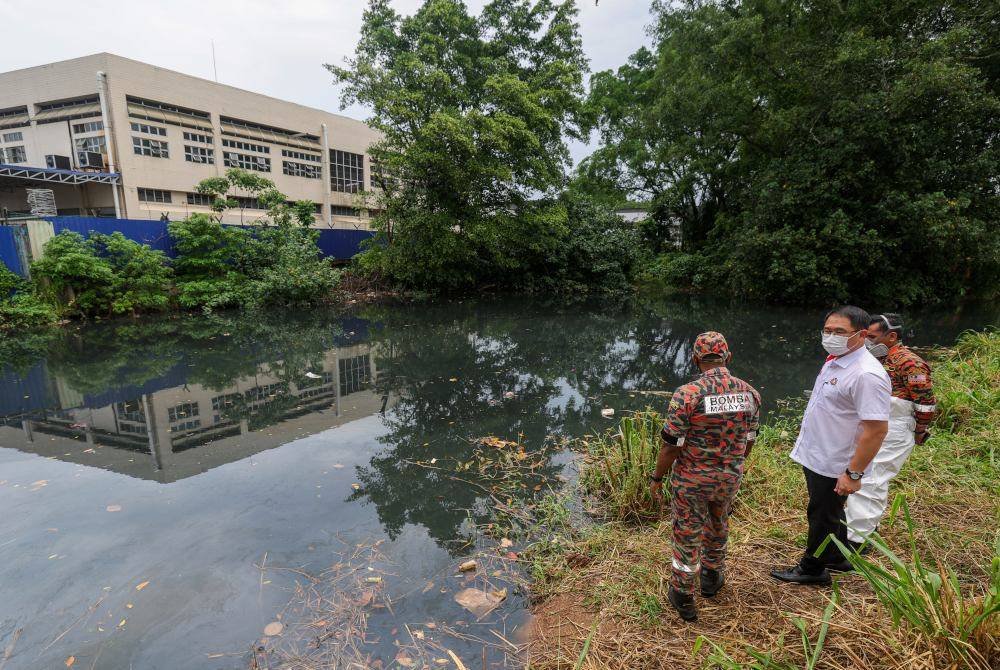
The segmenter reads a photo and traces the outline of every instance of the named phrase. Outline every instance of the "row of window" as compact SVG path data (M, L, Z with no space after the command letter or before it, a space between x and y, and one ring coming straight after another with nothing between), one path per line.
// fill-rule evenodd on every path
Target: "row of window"
M208 164L210 165L214 164L214 150L210 148L205 147L185 145L184 149L185 153L185 160L194 163Z
M146 138L132 137L134 154L138 155L162 158L169 158L169 154L168 143L164 141L154 140Z
M13 164L27 162L25 148L22 146L10 146L5 148L0 148L0 163Z
M137 122L131 122L130 126L133 131L146 134L161 136L165 137L167 134L165 128Z
M301 160L305 160L320 163L321 161L321 156L287 149L282 149L282 157L295 158Z
M23 141L23 133L19 131L15 132L5 133L1 136L4 142L10 142Z
M213 140L212 136L204 134L185 131L184 130L183 135L184 140L206 144L213 144Z
M232 152L223 152L224 164L227 167L232 167L261 172L271 172L271 167L270 159L262 156L254 156Z
M191 402L187 402L185 403L181 403L173 407L168 409L168 420L172 423L190 417L199 416L199 407L197 403Z
M73 133L78 134L100 131L104 129L103 121L100 120L96 121L92 121L76 124L73 125Z
M155 189L139 187L137 190L139 201L145 202L168 203L172 202L171 192L166 190Z
M172 196L171 191L139 187L137 191L139 200L143 202L165 203L172 204ZM187 205L212 206L213 202L213 196L189 191L186 195ZM240 196L231 197L241 209L262 210L266 208L256 198ZM331 214L335 216L356 217L361 217L361 210L351 207L335 205L331 205ZM320 215L323 207L316 202L314 211Z
M283 174L287 175L307 178L312 179L318 179L322 178L322 170L321 166L288 161L282 161Z
M223 139L221 144L225 147L266 154L270 154L270 148L266 146L242 141L227 139Z

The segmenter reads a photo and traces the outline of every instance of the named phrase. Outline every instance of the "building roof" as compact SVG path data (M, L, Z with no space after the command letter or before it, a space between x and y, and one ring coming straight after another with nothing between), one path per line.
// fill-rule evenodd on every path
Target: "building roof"
M364 121L345 115L286 100L262 93L229 85L164 67L125 57L109 52L100 52L75 58L41 64L4 72L0 72L0 78L4 75L38 68L42 68L91 59L115 59L166 71L176 75L200 81L231 90L263 97L284 104L293 105L312 112L327 114L363 124Z

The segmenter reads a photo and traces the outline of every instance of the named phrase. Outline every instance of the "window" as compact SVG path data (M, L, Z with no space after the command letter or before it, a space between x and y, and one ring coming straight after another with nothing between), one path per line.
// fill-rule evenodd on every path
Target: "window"
M370 358L368 354L339 360L340 388L340 393L342 397L360 390L364 389L370 380Z
M133 147L135 155L148 156L162 158L169 158L168 142L155 140L144 138L132 137Z
M322 176L322 170L321 166L288 161L282 161L283 169L283 174L287 175L307 178L312 179L320 179Z
M3 134L3 140L6 142L14 142L23 140L23 133L21 131L8 133Z
M225 147L233 148L260 153L269 154L270 152L270 148L266 146L240 141L227 139L223 139L221 144Z
M100 131L104 129L103 121L93 121L73 125L73 132L77 134L87 133Z
M206 112L184 108L169 104L139 98L132 96L126 96L128 111L129 116L156 122L182 126L210 132L211 128L210 115Z
M212 398L211 402L213 410L218 411L231 407L237 403L242 398L242 394L238 393L231 393L218 396Z
M279 382L276 383L254 387L245 391L245 397L248 402L256 402L288 394L288 384Z
M237 202L239 207L243 209L249 209L264 210L265 208L263 204L256 198L240 196L231 196L228 198Z
M77 152L92 152L107 153L106 148L106 138L103 136L94 136L96 137L80 138L75 138L75 145Z
M76 138L74 142L77 153L78 163L82 165L87 162L84 157L84 153L91 152L105 154L107 153L106 146L106 139L103 135L84 138Z
M350 193L356 193L364 190L364 178L363 155L332 149L330 153L331 167L331 190Z
M147 428L144 426L134 426L130 424L125 423L119 425L119 433L130 433L138 435L147 435Z
M356 217L360 217L360 210L356 208L336 205L331 205L331 215L335 216Z
M199 428L201 425L200 419L196 419L187 421L171 426L169 430L170 433L192 430Z
M192 417L199 416L199 408L197 403L187 402L189 403L181 403L172 408L168 408L168 418L171 423Z
M318 215L322 213L322 204L314 202L310 204L312 204L314 213ZM289 207L294 208L297 203L294 201L286 201L285 204Z
M211 206L214 201L213 196L199 193L187 193L187 203L192 205Z
M166 128L141 123L131 122L130 125L133 131L146 134L162 136L166 136Z
M25 148L22 146L12 146L5 149L7 150L0 149L0 156L4 156L0 162L3 162L11 164L27 162Z
M147 188L137 188L138 194L138 199L144 202L171 203L172 200L170 191Z
M211 165L214 164L214 150L206 147L191 146L185 145L184 149L185 153L185 160L189 162L207 164Z
M115 405L115 412L118 419L141 423L145 421L144 411L140 398L123 402L120 402Z
M213 139L211 136L203 134L184 131L183 134L183 138L188 141L201 143L208 144L213 144Z
M231 152L223 152L225 167L235 167L250 170L265 172L270 172L271 168L270 159L262 156L252 156Z
M302 160L311 161L317 163L321 163L321 156L287 149L282 149L282 156Z

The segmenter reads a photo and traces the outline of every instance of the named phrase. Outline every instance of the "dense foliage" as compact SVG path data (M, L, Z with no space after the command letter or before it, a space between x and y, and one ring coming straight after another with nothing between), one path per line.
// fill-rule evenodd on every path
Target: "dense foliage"
M8 269L4 263L0 262L0 333L7 331L21 331L51 324L56 320L54 311L36 296L30 283ZM15 338L1 338L6 341L0 348L0 352L7 353L7 340Z
M212 196L217 214L238 206L240 201L230 196L233 191L255 198L267 209L268 218L250 227L222 226L218 217L196 214L186 220L169 224L169 231L177 251L176 261L178 302L186 308L201 307L208 309L231 306L254 308L269 305L297 305L313 303L327 298L339 280L339 273L321 258L317 245L318 233L309 227L313 220L313 204L309 202L288 203L270 180L241 170L230 169L225 176L203 180L196 188L201 193Z
M69 316L108 315L163 310L169 305L168 291L171 272L164 253L128 239L118 231L110 235L92 234L87 240L76 232L64 231L46 243L41 258L32 264L32 276L37 283L39 291L62 313Z
M356 53L345 67L327 66L344 89L343 104L360 103L373 109L369 124L382 133L382 140L369 149L374 163L372 180L379 188L367 197L377 236L361 260L361 267L405 286L433 290L459 290L484 285L524 288L539 286L541 275L577 272L564 264L580 254L564 251L565 244L573 244L575 218L557 196L562 189L568 157L566 137L579 137L585 62L578 30L575 3L570 0L492 0L475 17L459 0L426 0L412 16L399 16L387 0L370 0Z
M720 290L734 295L804 303L851 300L890 305L938 302L973 293L996 294L1000 281L1000 211L998 133L1000 129L998 5L976 0L848 1L818 4L802 0L692 1L654 3L653 48L638 50L623 68L594 75L589 102L603 144L580 170L594 191L614 189L651 201L653 221L643 229L649 242L668 254L654 269L670 282L700 290ZM677 225L684 249L674 252Z
M271 305L288 306L311 304L327 299L339 281L339 274L321 255L317 245L318 233L308 227L313 221L314 204L310 202L289 203L270 180L234 168L221 177L201 181L197 191L212 196L217 217L198 213L183 221L171 223L168 228L177 256L174 260L117 232L108 235L92 232L88 238L66 230L46 242L42 257L31 265L33 285L3 268L0 278L0 328L18 328L55 321L55 314L68 317L108 316L162 311L172 307L212 309L230 307L253 309ZM267 217L243 227L221 225L221 213L247 202L233 198L231 192L256 199L267 211Z

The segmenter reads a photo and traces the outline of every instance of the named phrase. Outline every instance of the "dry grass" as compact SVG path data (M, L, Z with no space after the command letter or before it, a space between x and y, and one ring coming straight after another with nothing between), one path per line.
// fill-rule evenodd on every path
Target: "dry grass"
M693 653L700 635L725 648L733 662L713 658L710 667L791 669L810 667L795 618L800 618L811 640L815 640L832 591L777 583L767 574L774 565L792 565L802 554L806 530L804 511L807 497L800 469L787 458L797 426L795 407L763 429L732 513L726 588L713 600L698 598L699 622L685 625L667 604L671 554L669 518L641 526L608 520L583 530L568 531L562 542L536 546L533 589L536 599L529 656L530 668L700 668L709 663L709 645ZM1000 338L994 333L941 356L939 366L948 425L924 445L918 446L893 489L906 495L914 523L913 538L917 553L934 565L947 565L955 572L965 598L981 598L990 587L990 564L1000 558L997 547L1000 524L1000 473L996 461L1000 415L996 388ZM942 670L963 667L1000 668L1000 620L994 615L972 641L984 655L960 666L940 640L906 625L896 625L864 577L846 574L837 580L840 594L816 668ZM886 544L902 557L911 557L909 533L902 523L882 524ZM773 655L770 663L752 662L750 648ZM620 499L610 514L623 519ZM585 656L581 651L594 630ZM887 566L886 558L872 559Z

